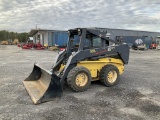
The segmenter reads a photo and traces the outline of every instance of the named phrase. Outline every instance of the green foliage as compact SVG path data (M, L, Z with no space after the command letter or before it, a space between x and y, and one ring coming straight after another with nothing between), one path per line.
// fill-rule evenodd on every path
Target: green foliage
M28 38L29 37L30 37L27 32L19 33L15 32L11 32L4 30L0 30L0 41L11 39L14 40L16 37L19 41L20 42L26 42Z

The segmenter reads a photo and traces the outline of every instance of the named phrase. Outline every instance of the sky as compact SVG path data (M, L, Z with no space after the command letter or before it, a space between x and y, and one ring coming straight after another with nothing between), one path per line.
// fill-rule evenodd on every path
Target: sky
M0 0L0 30L6 30L16 32L28 32L32 29L38 28L42 29L59 30L65 30L73 28L82 27L99 27L104 28L127 29L136 30L151 31L155 31L160 32L160 0Z

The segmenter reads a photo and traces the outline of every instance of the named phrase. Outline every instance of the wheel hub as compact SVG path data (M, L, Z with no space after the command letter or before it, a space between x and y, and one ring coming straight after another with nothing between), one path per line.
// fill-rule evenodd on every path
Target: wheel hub
M76 77L76 84L77 86L81 86L81 87L86 85L88 80L88 78L86 74L84 73L79 73Z
M114 83L115 82L117 78L117 74L115 70L113 70L109 72L107 76L107 78L110 83Z

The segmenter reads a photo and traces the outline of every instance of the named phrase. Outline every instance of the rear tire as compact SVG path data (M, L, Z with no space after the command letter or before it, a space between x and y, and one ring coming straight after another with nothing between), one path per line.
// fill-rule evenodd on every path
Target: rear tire
M86 68L82 66L77 66L73 68L73 70L72 68L68 74L67 79L67 83L68 85L73 91L80 92L84 91L88 89L91 83L91 76L90 71Z
M119 71L117 67L113 65L107 65L103 67L100 72L100 82L104 85L108 87L112 86L118 83L119 81Z

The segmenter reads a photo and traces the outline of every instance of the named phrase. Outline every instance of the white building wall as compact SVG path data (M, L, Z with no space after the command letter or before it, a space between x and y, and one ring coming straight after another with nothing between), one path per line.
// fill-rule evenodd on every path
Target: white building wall
M36 43L40 42L42 45L47 44L48 46L48 31L39 31L33 36L34 40L34 43ZM38 41L38 36L40 33L40 39Z
M37 42L35 41L35 37L33 37L33 43Z
M47 44L48 46L48 31L44 33L44 44Z
M48 31L39 31L40 35L40 42L42 45L47 44L48 44Z
M43 44L43 42L42 33L40 33L40 44L44 45Z

